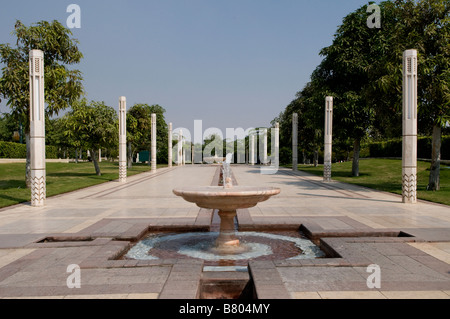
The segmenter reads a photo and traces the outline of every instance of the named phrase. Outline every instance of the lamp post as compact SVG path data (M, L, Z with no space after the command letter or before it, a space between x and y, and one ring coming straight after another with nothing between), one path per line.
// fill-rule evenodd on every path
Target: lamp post
M126 143L126 97L122 95L119 99L119 182L126 182L127 176L127 166Z
M293 112L292 117L292 167L293 171L297 171L298 167L298 114Z
M255 156L254 152L255 142L254 134L253 133L250 137L250 165L254 165L255 163Z
M172 167L172 123L169 123L168 136L168 166L169 168Z
M275 150L274 159L274 165L276 169L277 170L278 170L279 164L279 124L277 121L275 124L275 128L274 132L275 144L274 142L275 147L274 152Z
M177 148L178 152L177 153L177 164L178 166L182 166L182 161L183 145L183 133L181 129L180 128L179 132Z
M402 203L417 203L416 195L417 181L417 51L413 49L404 51L403 56L403 92L402 129L403 133L402 146Z
M152 114L151 115L151 169L152 173L155 173L156 171L156 163L157 165L156 158L156 114L154 113Z
M46 197L46 178L45 155L45 121L44 98L44 53L40 50L31 50L29 54L30 104L30 137L31 183L31 205L37 207L44 206Z
M332 147L332 127L333 105L333 97L327 95L325 105L325 116L324 139L324 158L323 181L327 182L331 181L331 169Z

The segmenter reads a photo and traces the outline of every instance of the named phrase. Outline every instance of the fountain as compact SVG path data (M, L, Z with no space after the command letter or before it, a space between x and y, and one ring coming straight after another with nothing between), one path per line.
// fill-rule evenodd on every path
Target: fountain
M218 253L226 255L236 253L241 253L247 250L246 246L241 244L235 233L234 221L237 209L250 208L255 206L260 202L267 200L271 197L280 193L280 189L272 187L236 186L232 184L231 170L230 166L232 154L228 154L222 168L223 186L186 187L172 190L175 194L182 197L187 201L194 203L200 208L211 209L218 209L218 214L220 218L220 231L216 241L216 245L212 250Z
M221 165L222 181L218 186L190 186L173 189L173 193L189 202L195 203L198 207L214 210L220 218L220 223L212 222L219 231L201 232L167 233L152 233L147 237L135 244L123 258L130 259L147 260L163 258L197 258L205 261L205 267L210 268L232 267L246 271L248 259L307 259L324 257L326 255L313 243L304 237L297 231L272 231L272 233L252 231L237 232L234 220L237 214L237 209L250 208L280 193L280 189L273 187L244 186L234 185L230 166L232 154L228 154Z

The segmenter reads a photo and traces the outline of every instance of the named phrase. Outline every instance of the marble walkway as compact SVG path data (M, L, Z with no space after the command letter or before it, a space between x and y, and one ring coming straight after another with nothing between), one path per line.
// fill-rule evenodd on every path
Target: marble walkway
M182 167L164 168L130 177L125 184L114 181L47 199L45 207L35 208L26 203L0 209L0 298L198 298L205 275L202 261L188 259L145 261L119 260L120 254L150 229L209 230L214 212L201 209L172 194L172 188L189 185L213 185L217 176L217 166L199 165L187 165ZM234 177L239 185L261 185L279 187L282 193L255 207L237 212L239 228L244 230L265 229L299 229L329 252L329 258L318 260L295 260L250 261L247 273L235 275L251 278L254 286L253 298L309 299L344 298L439 298L450 299L450 207L421 201L416 204L402 204L400 196L333 181L325 184L320 177L281 168L275 175L263 175L258 166L232 165ZM381 273L381 288L368 288L368 265L379 265ZM80 266L81 288L69 288L67 265Z

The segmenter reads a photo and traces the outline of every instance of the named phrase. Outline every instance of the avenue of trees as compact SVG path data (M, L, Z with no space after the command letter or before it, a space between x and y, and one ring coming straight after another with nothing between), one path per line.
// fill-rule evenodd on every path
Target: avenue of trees
M371 13L366 4L345 17L336 32L332 44L319 52L323 59L311 75L311 79L279 116L273 120L280 122L280 141L281 153L288 153L291 147L292 113L297 112L299 117L298 136L299 160L312 155L314 163L317 164L319 153L323 148L323 133L325 97L329 95L334 97L333 132L333 151L335 160L344 157L352 157L352 176L359 176L359 159L362 142L385 140L402 137L402 55L404 50L412 48L418 50L418 135L432 136L432 150L427 158L431 158L430 175L428 189L439 190L439 171L442 134L450 120L450 2L443 0L394 0L379 3L381 15L381 28L369 28L367 22Z
M322 60L312 73L310 80L272 123L280 122L280 162L290 163L292 113L298 113L298 140L299 162L305 162L311 159L317 166L323 149L323 133L325 97L329 95L334 97L333 136L333 160L352 159L352 175L359 176L359 159L362 146L369 142L402 138L401 112L402 108L402 54L405 49L418 49L418 130L420 136L431 136L432 146L428 157L431 161L428 189L438 191L442 136L449 132L450 114L450 2L446 0L393 0L379 3L381 28L369 27L368 18L372 13L365 5L348 14L337 29L331 44L320 51ZM0 116L0 140L29 143L29 91L28 56L31 49L41 49L45 54L46 144L57 147L61 157L79 158L80 152L90 151L96 173L100 174L97 151L101 148L109 158L116 159L118 154L118 122L116 109L100 101L87 101L84 97L83 79L80 71L75 68L83 57L70 30L57 21L41 21L28 27L17 21L12 34L16 37L16 45L0 44L0 62L2 66L0 81L0 99L5 100L11 112ZM150 150L151 113L157 113L157 163L167 163L167 136L168 126L164 119L165 109L160 105L136 104L127 106L127 133L128 165L132 166L132 160L138 151ZM234 143L236 150L239 142L248 147L248 137L243 141L223 141L223 150L228 143ZM28 185L30 155L28 151L25 177ZM268 149L270 153L270 129Z

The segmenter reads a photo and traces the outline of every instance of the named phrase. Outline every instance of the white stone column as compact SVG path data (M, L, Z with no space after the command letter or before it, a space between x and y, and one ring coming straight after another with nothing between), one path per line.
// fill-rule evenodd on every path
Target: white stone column
M293 112L292 117L292 167L293 171L297 171L298 167L298 114Z
M31 172L31 205L37 207L44 206L46 197L46 177L45 154L45 135L44 82L44 53L40 50L32 50L29 52L30 106L30 138Z
M154 114L151 114L151 170L153 173L156 172L156 167L157 163L156 158L156 151L157 153L156 146L156 133L157 135L156 128L156 114L152 113Z
M182 161L183 145L183 134L181 129L180 128L179 132L177 148L178 148L177 157L177 165L180 166L182 165Z
M98 161L99 163L103 161L102 160L101 149L99 149L98 154L99 152L98 157Z
M275 165L276 170L278 170L279 164L279 124L277 121L275 124L275 130L274 134L275 140L275 152L274 156L275 160L274 167Z
M169 168L172 167L172 123L169 123L168 141L168 166Z
M267 130L265 127L263 130L263 149L262 160L262 164L266 164L268 163L267 154L267 145L268 143Z
M417 51L413 49L404 51L403 56L403 117L402 124L403 128L402 155L402 203L416 203L417 201L416 193L417 185Z
M323 177L323 181L327 182L331 181L331 170L332 148L332 127L333 105L333 97L327 95L325 105L325 115L324 138L324 160Z
M250 165L254 165L255 163L255 155L254 148L255 146L254 135L253 133L250 137Z
M126 97L122 95L119 99L119 182L126 182L127 176L127 165L126 142Z

